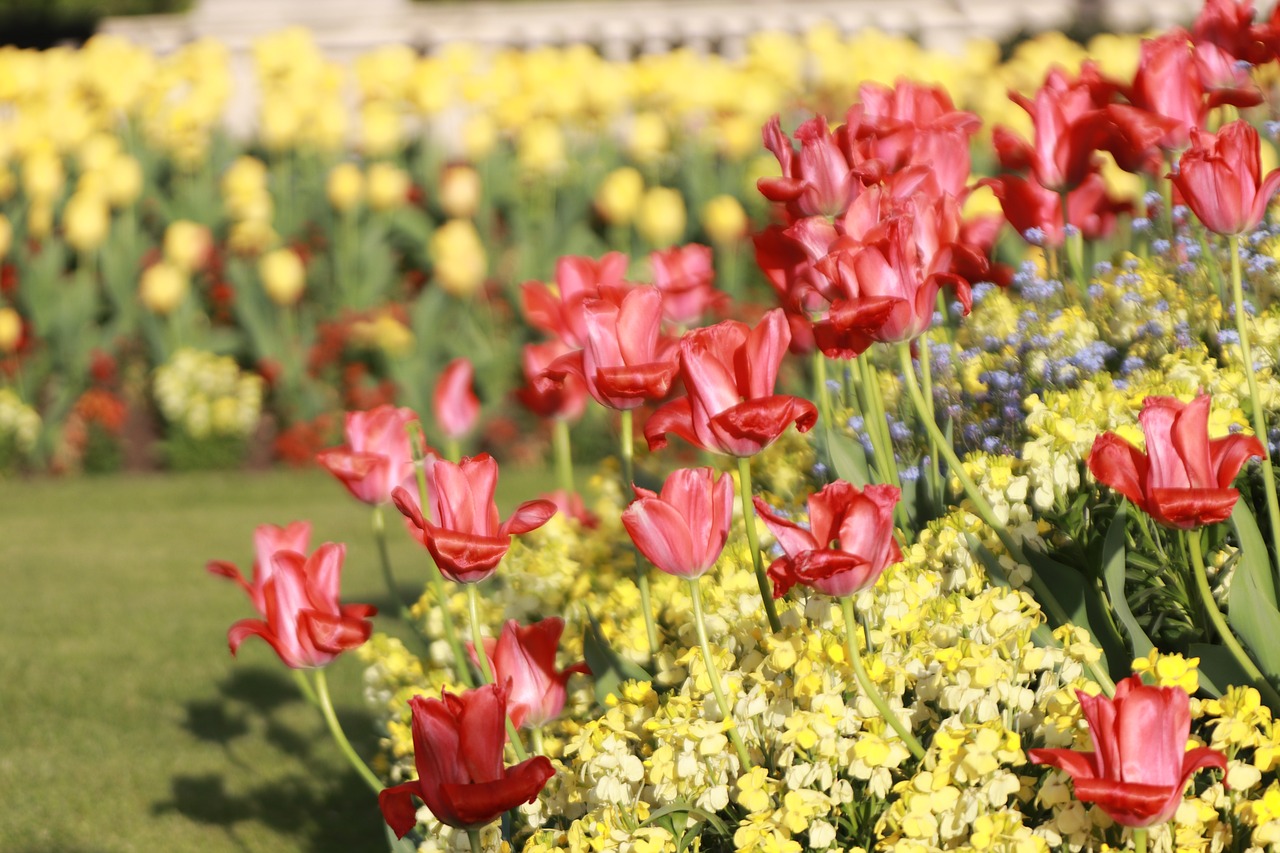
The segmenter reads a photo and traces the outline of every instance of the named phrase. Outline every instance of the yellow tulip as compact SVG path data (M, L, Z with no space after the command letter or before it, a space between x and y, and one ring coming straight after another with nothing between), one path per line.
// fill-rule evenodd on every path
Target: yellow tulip
M739 200L732 195L719 195L709 200L702 209L702 223L711 241L718 245L728 245L738 241L746 234L748 227L748 218Z
M559 128L554 122L546 119L537 119L526 124L522 129L517 139L517 161L522 170L540 176L550 176L559 173L566 165L566 154L564 137Z
M454 164L444 168L441 173L438 192L440 207L448 217L456 219L468 219L474 216L479 206L483 191L480 176L474 168L465 164Z
M650 163L655 161L668 151L670 143L670 134L666 121L655 112L640 112L633 117L627 141L627 149L631 157L641 163Z
M406 202L412 181L407 172L388 163L380 162L370 165L367 171L367 191L369 204L374 210L385 211L400 207Z
M104 198L96 193L77 192L68 201L63 211L64 235L68 243L79 252L90 252L101 246L108 236L110 225L110 213Z
M17 311L9 307L0 307L0 352L11 354L16 351L22 337L22 320Z
M497 128L493 120L488 114L478 113L469 117L463 124L461 132L463 149L468 159L475 163L487 158L493 151L497 144Z
M105 193L109 204L116 209L122 209L133 204L141 193L144 180L140 163L132 155L120 154L112 162L105 174Z
M166 316L173 312L184 300L189 289L189 282L186 274L176 266L166 261L162 261L153 265L143 272L139 286L139 298L147 309L160 316Z
M463 298L470 296L483 284L487 271L487 259L483 244L474 225L470 220L456 219L447 222L434 232L429 241L429 254L433 266L434 278L445 291L456 297Z
M338 211L345 212L353 209L360 204L364 193L364 175L356 164L349 162L343 162L335 166L329 173L326 184L326 191L329 202Z
M175 220L166 227L163 242L163 251L165 259L186 273L191 273L203 267L208 260L213 246L212 235L207 227L187 220Z
M12 243L12 239L13 231L11 221L5 216L0 213L0 259L2 259L7 255Z
M682 238L686 227L687 217L684 200L679 191L670 188L656 187L647 191L641 201L637 217L636 227L641 236L654 248L666 248Z
M306 283L305 269L301 259L296 252L288 248L280 248L266 254L259 260L258 269L265 292L274 303L282 307L286 307L296 304L302 295Z
M611 224L623 226L630 224L636 215L644 189L644 179L637 169L628 166L619 168L609 173L601 183L594 197L594 205L601 218Z

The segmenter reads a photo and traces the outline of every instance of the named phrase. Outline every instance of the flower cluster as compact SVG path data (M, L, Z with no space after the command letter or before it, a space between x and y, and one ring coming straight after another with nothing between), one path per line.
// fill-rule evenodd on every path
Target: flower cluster
M241 371L232 358L198 350L184 349L178 351L171 360L155 370L154 395L161 413L167 422L195 440L212 436L244 438L256 429L262 408L263 382L259 376Z

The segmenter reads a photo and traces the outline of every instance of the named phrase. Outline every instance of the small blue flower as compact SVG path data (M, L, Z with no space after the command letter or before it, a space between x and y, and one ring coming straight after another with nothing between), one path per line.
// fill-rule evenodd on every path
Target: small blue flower
M1159 238L1152 241L1151 246L1152 252L1159 255L1164 255L1169 253L1171 246L1169 239Z
M1151 229L1151 221L1146 217L1134 217L1131 222L1131 228L1136 233L1144 233Z
M1046 236L1044 230L1038 227L1032 227L1024 231L1022 235L1025 241L1031 245L1040 246L1042 245Z
M920 466L913 465L901 469L899 472L900 479L904 482L913 482L918 480L920 475Z

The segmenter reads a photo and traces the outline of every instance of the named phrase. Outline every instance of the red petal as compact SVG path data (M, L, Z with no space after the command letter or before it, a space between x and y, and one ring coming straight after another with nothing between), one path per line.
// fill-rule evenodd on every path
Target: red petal
M1148 460L1142 452L1115 433L1107 432L1096 437L1088 459L1088 468L1097 480L1120 493L1145 511L1147 510L1143 487L1148 467Z
M542 526L554 516L558 510L555 503L549 500L540 499L523 502L515 511L509 519L500 526L499 531L500 536L519 535L529 532Z
M413 802L413 795L421 797L419 780L415 780L382 790L379 794L379 805L385 821L398 838L404 838L417 824L416 814L417 810Z
M459 828L475 828L488 824L512 808L535 800L555 772L550 760L543 756L536 756L508 769L502 778L485 783L461 784L446 784L442 786L443 794L459 821Z

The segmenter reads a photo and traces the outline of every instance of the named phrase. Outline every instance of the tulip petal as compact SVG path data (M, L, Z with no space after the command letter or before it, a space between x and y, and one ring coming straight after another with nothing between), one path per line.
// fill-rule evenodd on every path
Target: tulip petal
M507 738L505 727L506 710L512 682L508 679L502 684L491 684L465 692L460 698L464 706L460 715L458 758L468 778L473 782L493 782L501 779L504 771L502 754Z
M521 804L533 802L555 773L553 765L545 756L535 756L508 769L502 777L492 781L467 784L445 784L441 786L443 795L462 828L474 828L488 824L505 812Z
M682 397L664 404L653 413L647 420L644 427L644 434L650 450L658 450L667 446L668 442L667 434L673 434L702 449L715 449L705 447L698 439L693 427L691 406L689 398Z
M1174 489L1150 489L1147 510L1155 519L1165 524L1184 529L1190 529L1224 521L1231 515L1240 493L1235 488L1211 489Z
M808 400L788 395L776 395L769 397L746 400L711 417L708 426L718 442L720 451L738 457L751 456L773 443L794 422L799 432L807 432L816 422L818 415L816 407Z
M206 571L214 575L226 578L233 581L244 590L251 600L255 598L254 590L244 578L237 566L229 562L213 560L206 563Z
M1168 786L1128 783L1109 779L1096 778L1076 780L1074 784L1075 795L1080 801L1095 803L1115 821L1130 827L1145 827L1168 820L1164 815L1172 799L1176 810L1176 803L1181 797L1181 790Z
M424 533L424 539L439 568L449 579L462 583L480 582L489 576L510 548L510 537L484 537L434 526L428 523Z
M1052 766L1067 773L1076 781L1094 778L1099 774L1096 764L1096 757L1093 752L1062 749L1036 748L1027 751L1027 757L1032 763Z
M773 561L768 568L766 573L772 584L772 595L775 600L784 597L792 587L799 583L799 578L795 575L793 562L790 557L782 557Z
M367 641L372 631L372 623L366 620L351 618L307 609L299 615L299 630L305 632L318 650L335 655L360 646Z
M524 502L517 507L515 511L499 528L499 536L520 535L541 527L555 515L558 510L555 503L541 498Z
M1089 470L1097 480L1123 495L1140 508L1146 510L1146 499L1143 492L1143 482L1146 477L1149 463L1147 457L1135 447L1115 433L1107 432L1099 435L1095 440L1088 459Z
M1210 466L1213 473L1212 479L1221 488L1229 487L1238 474L1245 461L1251 458L1265 458L1266 450L1256 436L1235 434L1209 441Z
M404 838L417 824L416 813L417 809L413 802L413 796L417 795L421 799L419 780L413 780L382 790L379 794L379 806L385 821L398 838Z
M804 552L824 547L830 543L817 541L812 532L814 524L812 502L810 517L810 529L806 530L788 519L776 514L772 507L760 497L756 496L752 500L758 516L765 524L788 556L793 558Z
M642 499L634 502L622 513L622 521L637 548L659 569L669 574L689 579L700 577L709 568L695 563L693 538L686 519L675 507L659 499Z

